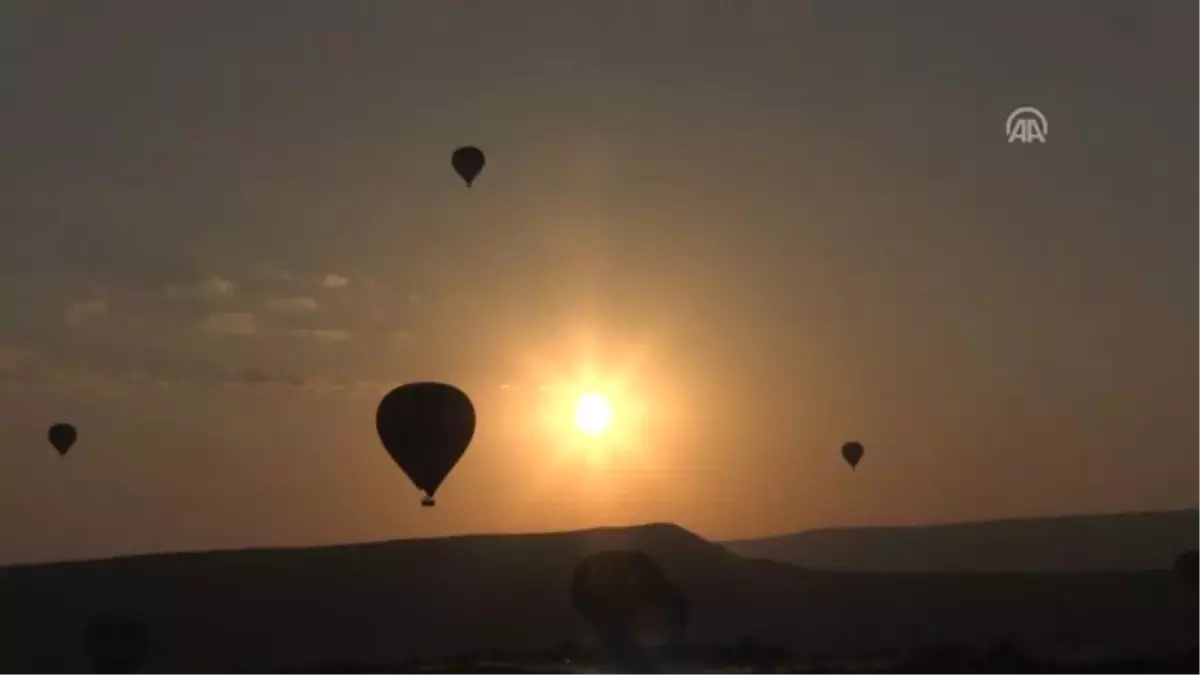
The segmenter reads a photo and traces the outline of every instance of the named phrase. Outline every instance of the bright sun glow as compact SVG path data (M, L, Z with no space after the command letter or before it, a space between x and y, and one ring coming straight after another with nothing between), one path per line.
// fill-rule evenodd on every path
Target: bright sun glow
M612 407L604 396L594 393L588 393L581 396L575 408L575 418L578 428L589 436L599 436L607 429L612 419Z

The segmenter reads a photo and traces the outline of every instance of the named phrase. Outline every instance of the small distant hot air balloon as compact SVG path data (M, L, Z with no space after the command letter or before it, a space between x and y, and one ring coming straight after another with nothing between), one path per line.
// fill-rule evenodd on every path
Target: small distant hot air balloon
M456 149L452 155L452 165L457 174L465 181L467 187L471 187L473 182L484 168L486 161L484 153L479 149L473 146L464 146Z
M453 385L435 382L417 382L402 385L392 390L381 401L376 412L376 427L382 443L392 458L418 489L424 492L422 506L433 506L436 491L465 452L472 439L476 424L475 410L468 396Z
M63 423L56 423L49 428L48 435L48 439L51 444L58 452L60 456L65 456L77 440L77 431L71 424Z
M844 444L841 451L844 459L851 467L853 471L864 455L864 447L860 442L852 441Z
M147 644L146 627L139 621L124 616L110 615L97 618L89 626L85 635L86 647L96 672L103 673L133 673L137 671L145 656Z
M1176 573L1180 576L1181 580L1190 588L1195 590L1198 584L1198 576L1200 576L1200 551L1193 549L1182 553L1177 557L1174 565Z

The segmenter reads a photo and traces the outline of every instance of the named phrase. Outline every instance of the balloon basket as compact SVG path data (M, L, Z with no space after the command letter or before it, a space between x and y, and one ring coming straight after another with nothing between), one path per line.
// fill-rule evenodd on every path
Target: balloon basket
M424 497L421 502L421 507L435 507L436 503L433 497Z

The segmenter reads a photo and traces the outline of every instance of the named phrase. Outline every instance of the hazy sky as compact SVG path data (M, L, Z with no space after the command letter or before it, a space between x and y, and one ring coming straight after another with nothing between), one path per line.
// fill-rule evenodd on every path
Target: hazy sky
M67 3L38 0L1 4L0 213L0 561L39 560L167 549L309 544L464 532L523 531L671 520L708 537L742 537L824 526L1197 506L1197 223L1197 5L1193 2L762 2L348 1ZM474 397L480 421L475 441L429 510L377 442L374 405L389 386L416 378L453 381ZM584 388L606 392L616 415L609 435L589 442L571 425L572 400ZM1003 122L1019 105L1037 106L1050 120L1046 145L1008 144ZM452 172L448 154L462 143L483 147L490 163L469 191ZM82 437L65 461L44 440L48 424L72 420ZM854 437L868 452L852 474L837 448Z

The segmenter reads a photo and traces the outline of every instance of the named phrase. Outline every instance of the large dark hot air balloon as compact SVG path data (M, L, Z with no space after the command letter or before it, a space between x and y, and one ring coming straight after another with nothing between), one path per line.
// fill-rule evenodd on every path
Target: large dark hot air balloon
M471 187L473 182L484 168L486 161L484 153L479 149L473 146L464 146L456 149L452 155L452 165L457 174L464 180L467 186Z
M433 506L436 491L465 452L474 434L476 419L474 408L468 396L456 387L439 382L419 382L402 385L392 390L381 401L376 412L376 427L384 447L417 488L424 492L422 506Z
M1198 576L1200 576L1200 551L1193 549L1182 553L1176 558L1174 566L1183 583L1194 591L1198 584Z
M862 444L856 441L852 441L844 444L841 449L842 455L845 460L851 467L853 471L864 455L864 449Z
M60 456L65 456L77 440L77 431L73 425L65 423L56 423L49 428L48 435L48 439L52 446L56 449Z
M611 644L635 644L641 641L641 631L653 613L660 613L672 590L672 586L657 563L648 554L632 550L609 550L587 556L576 565L571 584L572 604L604 642Z
M99 617L89 625L85 636L87 652L96 671L100 673L136 673L145 656L147 645L147 638L144 626L138 620L116 615Z

